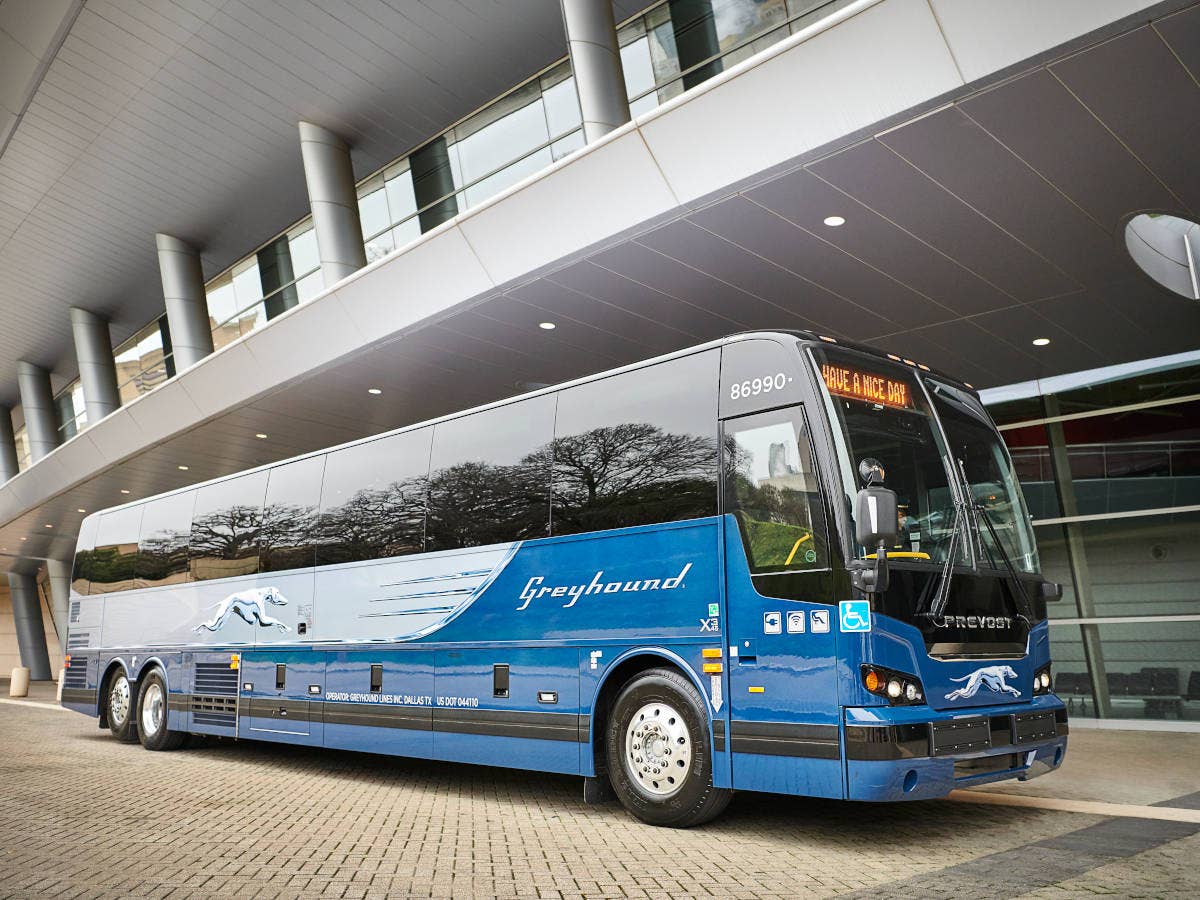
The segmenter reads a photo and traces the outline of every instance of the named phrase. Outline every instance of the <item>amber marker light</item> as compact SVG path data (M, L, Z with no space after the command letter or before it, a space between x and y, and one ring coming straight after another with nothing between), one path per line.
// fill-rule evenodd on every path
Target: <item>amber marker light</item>
M704 648L702 651L702 657L706 659L720 659L722 656L722 650L719 648Z
M869 691L874 692L880 689L883 684L883 680L876 671L871 670L867 672L864 681L865 685Z

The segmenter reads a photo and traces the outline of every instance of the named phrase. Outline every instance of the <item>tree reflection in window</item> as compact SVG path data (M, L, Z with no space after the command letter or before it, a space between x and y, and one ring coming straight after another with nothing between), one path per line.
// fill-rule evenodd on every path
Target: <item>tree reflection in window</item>
M555 439L553 446L553 534L560 535L681 520L716 514L716 444L712 439L689 434L673 434L647 423L624 423Z
M303 568L315 565L315 529L326 456L319 455L276 467L270 470L259 537L259 571L266 572Z

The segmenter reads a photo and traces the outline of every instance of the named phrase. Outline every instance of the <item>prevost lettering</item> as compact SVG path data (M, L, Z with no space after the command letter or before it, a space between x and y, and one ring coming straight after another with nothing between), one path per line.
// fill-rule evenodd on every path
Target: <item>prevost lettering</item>
M822 368L822 376L829 391L834 394L899 408L912 408L910 386L905 382L846 366L823 363Z
M967 616L955 615L946 615L932 618L933 625L937 628L995 629L1006 629L1012 626L1012 618L1005 616L985 616L971 615Z

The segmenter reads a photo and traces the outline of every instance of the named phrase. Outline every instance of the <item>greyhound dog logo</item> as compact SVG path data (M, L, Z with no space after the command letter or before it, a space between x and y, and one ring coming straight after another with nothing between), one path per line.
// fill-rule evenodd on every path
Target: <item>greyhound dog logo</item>
M956 682L967 682L964 686L945 695L945 700L954 700L972 698L977 694L981 686L986 686L992 691L998 693L1008 693L1015 697L1021 696L1021 691L1007 683L1007 679L1014 679L1018 676L1012 667L1005 665L998 665L978 669L964 677L950 679Z
M214 632L220 629L234 615L251 625L258 624L265 627L274 627L283 632L290 631L289 626L267 614L267 606L286 606L288 601L275 586L248 590L232 594L218 604L216 613L210 621L199 624L192 629L195 634L203 630Z

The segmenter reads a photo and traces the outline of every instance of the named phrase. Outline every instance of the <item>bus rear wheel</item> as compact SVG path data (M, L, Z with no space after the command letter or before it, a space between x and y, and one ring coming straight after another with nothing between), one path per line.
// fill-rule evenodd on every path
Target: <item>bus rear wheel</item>
M139 737L134 719L136 696L131 683L123 670L117 670L110 679L107 696L107 719L111 733L117 740L128 743L136 742Z
M178 749L186 740L186 733L168 730L169 697L165 678L159 669L154 669L144 677L138 700L138 720L141 743L146 749L156 751Z
M709 821L725 810L733 791L715 788L712 783L712 762L707 713L703 697L691 682L676 670L661 668L641 673L622 688L614 705L606 737L606 753L610 780L620 801L634 815L648 824L672 827L690 827Z

